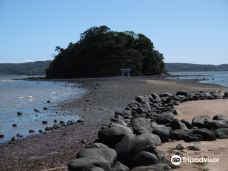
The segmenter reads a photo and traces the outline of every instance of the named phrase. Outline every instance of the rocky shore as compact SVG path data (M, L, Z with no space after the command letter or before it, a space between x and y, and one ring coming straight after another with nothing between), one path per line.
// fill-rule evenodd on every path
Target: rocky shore
M169 170L176 167L170 163L170 158L163 154L165 153L155 148L165 142L177 140L183 140L187 142L204 141L213 141L217 139L223 139L228 138L228 117L223 115L217 115L212 118L207 115L196 116L192 119L192 123L186 120L179 120L174 117L179 113L173 107L187 101L207 100L224 99L228 98L228 93L214 92L205 92L201 91L193 93L183 91L179 91L175 94L167 93L160 94L154 93L144 96L137 96L133 102L129 103L125 109L121 112L116 112L109 125L103 127L98 133L98 139L93 143L88 145L77 154L77 159L71 160L68 166L70 171L89 171L93 170L116 171L126 171L130 170L135 171L142 171L146 170L163 171ZM194 146L189 146L189 150L199 150ZM180 149L184 148L180 144L175 148Z
M77 115L78 113L85 122L78 123L59 129L53 129L47 132L46 134L32 135L27 138L18 141L14 144L4 144L0 145L0 170L7 170L12 171L16 170L31 171L29 170L38 171L43 171L50 170L59 171L68 170L68 162L71 160L76 158L78 152L86 145L92 143L96 139L98 139L98 132L103 125L107 125L115 114L116 111L120 113L137 95L144 95L154 93L160 94L165 92L169 92L174 94L178 91L194 92L198 91L209 92L228 91L226 88L219 86L206 84L202 84L192 80L168 80L159 78L143 77L135 77L127 78L114 77L110 78L77 79L66 80L66 81L80 83L84 88L88 90L86 94L81 98L72 99L60 104L61 111Z

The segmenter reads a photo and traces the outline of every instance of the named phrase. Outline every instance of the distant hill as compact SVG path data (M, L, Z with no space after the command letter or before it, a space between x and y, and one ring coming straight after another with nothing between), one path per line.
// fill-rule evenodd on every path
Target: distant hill
M51 61L47 60L49 61L38 61L34 62L20 63L0 63L0 75L45 75L46 67L47 69Z
M208 65L198 64L182 63L166 63L165 66L166 71L171 72L189 71L228 71L228 64L216 65Z

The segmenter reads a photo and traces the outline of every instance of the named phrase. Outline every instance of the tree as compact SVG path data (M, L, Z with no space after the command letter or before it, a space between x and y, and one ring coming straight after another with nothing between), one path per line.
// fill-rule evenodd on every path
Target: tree
M70 43L66 49L61 48L57 45L56 49L58 53L53 61L50 65L46 72L48 78L91 77L115 76L120 74L120 68L130 68L132 69L131 73L134 75L148 75L159 74L164 71L164 67L163 56L158 51L154 50L153 44L149 38L142 34L137 34L131 31L121 32L112 31L106 26L102 26L98 27L92 27L82 33L79 41L75 43Z

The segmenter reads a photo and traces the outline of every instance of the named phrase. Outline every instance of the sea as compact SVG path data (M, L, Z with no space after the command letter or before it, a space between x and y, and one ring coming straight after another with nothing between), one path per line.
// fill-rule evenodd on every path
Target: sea
M228 71L209 71L207 72L170 72L168 73L172 75L171 78L174 79L190 79L199 80L199 82L204 83L215 84L220 85L226 87L228 87Z
M28 80L24 79L28 76L18 76L14 75L8 76L4 75L0 75L0 133L4 134L4 138L0 138L0 143L4 143L8 141L13 137L20 138L16 136L19 135L21 139L32 134L29 133L30 128L36 132L33 134L38 134L40 130L44 130L48 126L53 126L55 119L57 122L64 121L66 122L70 120L75 121L79 120L79 115L68 113L63 112L58 108L58 104L66 100L73 98L80 98L87 91L82 88L80 84L71 83L62 81L41 81ZM48 123L44 125L41 121L47 121ZM18 112L22 112L22 116L18 116ZM11 126L16 123L16 127Z

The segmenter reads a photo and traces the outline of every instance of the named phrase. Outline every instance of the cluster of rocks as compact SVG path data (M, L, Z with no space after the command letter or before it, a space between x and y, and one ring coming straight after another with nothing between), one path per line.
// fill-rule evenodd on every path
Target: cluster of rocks
M215 99L228 98L228 93L214 92L206 93L202 91L191 93L180 91L175 94L166 93L162 94L158 94L154 93L147 96L137 96L134 101L129 104L122 112L116 112L114 116L111 120L110 124L103 126L101 130L98 133L98 139L93 143L84 147L77 155L76 159L70 161L68 165L69 171L141 171L151 170L156 171L162 171L169 170L173 167L166 158L164 153L155 147L164 142L175 140L196 141L209 141L216 140L216 138L228 138L228 117L221 115L217 115L212 118L206 115L196 116L193 119L191 123L185 120L179 120L175 118L176 113L174 106L186 101L199 100L210 100Z

